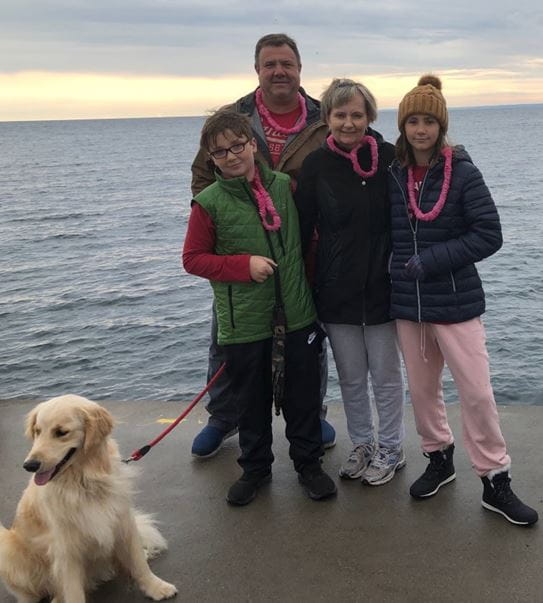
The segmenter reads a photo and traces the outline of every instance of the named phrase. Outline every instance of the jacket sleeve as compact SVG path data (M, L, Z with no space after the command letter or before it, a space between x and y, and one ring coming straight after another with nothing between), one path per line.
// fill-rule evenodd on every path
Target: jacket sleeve
M454 238L441 243L437 243L421 251L420 256L427 275L438 274L456 270L462 267L479 261L493 254L500 249L503 241L499 216L494 202L480 172L474 165L470 164L467 174L463 182L458 202L463 205L463 217L465 225L465 232Z
M316 176L313 166L314 162L310 154L304 161L298 178L297 185L294 195L294 198L299 218L302 251L304 258L311 244L317 220Z
M219 255L215 254L216 232L215 225L207 212L198 204L198 203L193 202L182 254L183 266L187 272L213 281L230 282L251 282L249 263L251 256L246 254L230 255Z

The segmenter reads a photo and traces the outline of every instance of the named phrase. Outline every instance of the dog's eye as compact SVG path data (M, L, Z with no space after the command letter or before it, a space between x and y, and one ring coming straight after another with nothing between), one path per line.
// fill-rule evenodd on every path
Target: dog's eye
M59 438L64 436L68 434L68 431L66 431L60 428L57 428L54 432L54 436Z
M39 436L41 432L41 430L37 428L34 429L34 434L35 436Z

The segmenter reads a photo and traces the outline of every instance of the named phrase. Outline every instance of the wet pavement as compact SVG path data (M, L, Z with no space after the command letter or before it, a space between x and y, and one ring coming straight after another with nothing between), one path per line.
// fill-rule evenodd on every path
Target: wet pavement
M274 418L275 458L273 482L263 487L255 501L245 508L230 507L224 500L227 489L240 473L236 460L239 451L235 437L227 441L217 457L202 461L190 457L191 441L208 419L203 406L196 407L184 422L138 463L136 506L157 515L161 530L169 542L169 550L151 563L156 574L178 586L178 601L219 602L410 602L543 602L543 542L538 524L529 528L514 527L499 515L485 511L480 504L482 485L470 466L462 445L458 405L449 405L450 421L457 438L455 460L457 479L429 500L415 501L408 495L409 485L425 469L426 459L421 455L410 406L406 413L406 465L390 483L376 488L338 479L338 497L316 503L305 496L290 462L282 418ZM541 461L541 426L543 422L543 406L500 406L501 423L511 453L514 491L543 514L543 465ZM8 527L29 475L21 468L29 444L23 437L23 418L35 402L0 402L0 519ZM186 405L175 402L104 402L119 422L113 433L125 456L155 437L167 424L159 422L177 417ZM119 578L102 586L88 598L91 603L136 603L148 601L127 579ZM334 477L350 448L342 406L331 405L328 416L338 431L337 445L325 454L324 466ZM14 601L0 584L0 601Z

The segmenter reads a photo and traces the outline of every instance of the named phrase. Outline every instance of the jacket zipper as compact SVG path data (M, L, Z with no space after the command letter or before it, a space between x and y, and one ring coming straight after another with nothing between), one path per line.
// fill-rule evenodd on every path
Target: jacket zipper
M230 320L231 326L234 330L236 328L234 318L233 296L232 285L228 285L228 298L229 302Z
M283 167L287 160L291 158L296 151L303 146L303 143L311 137L309 135L318 127L320 127L318 119L317 121L310 124L301 132L296 136L292 136L292 138L286 141L281 152L278 164L272 169L279 171L281 167ZM290 153L292 145L296 142L298 143Z
M419 222L417 218L414 227L409 216L409 205L403 188L393 171L390 165L389 170L397 184L401 192L405 207L407 217L413 236L414 254L417 256L418 252L417 231ZM418 322L422 322L422 314L420 294L420 288L419 279L416 279L415 283L416 287L417 305L417 316ZM419 204L420 205L422 194L428 173L427 170L418 196Z

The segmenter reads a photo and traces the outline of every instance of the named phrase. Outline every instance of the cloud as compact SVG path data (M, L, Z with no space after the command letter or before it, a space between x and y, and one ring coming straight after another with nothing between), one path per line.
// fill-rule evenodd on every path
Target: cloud
M395 106L402 90L410 89L422 72L432 71L445 77L452 105L492 104L516 102L543 102L543 59L541 48L543 13L539 0L525 0L512 5L504 0L438 0L420 5L419 0L391 0L384 2L353 0L339 4L321 0L277 0L253 4L243 0L25 0L0 0L0 119L16 119L15 115L35 115L47 118L64 114L71 117L202 114L205 110L236 98L256 85L253 63L254 44L261 35L282 30L297 40L302 56L304 86L316 96L333 77L347 76L363 80L379 95L381 106ZM101 87L99 96L92 93L92 86ZM156 93L152 102L148 95L149 88Z
M320 0L287 1L277 0L272 3L249 3L237 0L227 2L214 0L188 1L158 0L65 0L11 0L4 12L0 28L0 49L19 50L16 54L0 52L0 72L38 69L67 71L96 71L187 76L224 74L250 70L254 43L259 36L270 31L286 31L298 40L306 69L311 73L324 67L331 73L335 65L365 66L370 73L385 69L423 68L433 64L442 69L464 66L487 68L499 62L513 62L519 54L536 57L541 55L542 10L535 0L512 5L504 0L475 2L471 0L437 1L425 6L414 0L392 1L381 3L357 0L340 5Z

